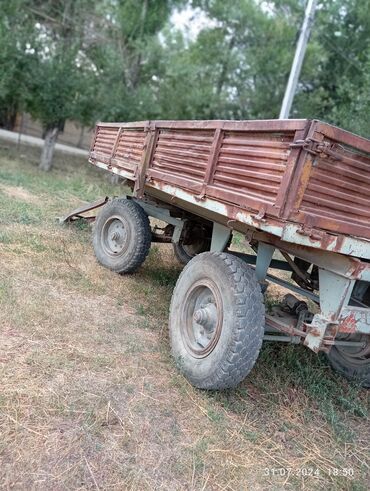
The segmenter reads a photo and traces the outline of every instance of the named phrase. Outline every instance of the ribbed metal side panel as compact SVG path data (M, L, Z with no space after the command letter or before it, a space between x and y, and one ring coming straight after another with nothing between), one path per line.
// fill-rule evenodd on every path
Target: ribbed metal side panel
M317 158L312 167L310 178L301 202L300 211L315 217L326 219L326 228L334 230L338 229L338 222L366 227L370 230L370 158L342 147L337 149L336 156L328 156Z
M246 220L245 216L249 213L248 223L258 229L261 223L274 234L278 227L285 227L284 240L288 240L291 232L295 242L331 250L336 235L350 235L370 239L370 141L320 121L312 120L218 121L150 121L130 123L98 123L89 158L91 163L127 178L135 184L134 191L137 196L160 196L161 200L181 206L188 202L190 211L203 216L201 208L207 208L207 217L214 215L215 222L224 214L230 221ZM339 237L333 250L340 250L342 242ZM297 235L293 230L299 225Z
M110 156L114 147L114 146L119 129L118 127L97 126L97 131L94 143L92 150L97 156L99 155L106 156Z
M129 130L123 130L121 133L114 153L113 164L128 172L133 172L135 168L139 165L142 157L144 147L145 135L145 131Z
M161 179L166 182L182 185L182 187L191 189L203 183L210 154L214 131L190 130L160 130L156 144L151 165L148 174Z
M242 133L226 132L223 138L211 186L229 192L230 200L235 203L243 202L248 207L248 198L268 204L275 203L283 175L285 171L288 157L290 150L289 144L291 140L289 136L255 133Z
M108 165L124 172L124 176L128 178L134 177L135 172L141 161L144 149L145 133L144 129L139 128L127 129L116 126L111 127L106 125L102 126L98 125L95 140L91 152L91 157L98 161Z

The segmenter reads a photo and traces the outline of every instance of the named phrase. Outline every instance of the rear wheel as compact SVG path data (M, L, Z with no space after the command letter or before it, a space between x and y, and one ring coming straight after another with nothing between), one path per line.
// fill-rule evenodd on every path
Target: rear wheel
M181 238L179 243L174 243L173 245L175 256L181 264L185 265L194 257L199 254L210 250L212 231L212 225L200 223L188 220L185 223Z
M362 386L370 388L370 336L368 335L355 334L346 336L345 338L341 337L340 340L349 341L363 342L362 347L352 347L338 346L334 345L331 349L328 355L329 360L333 368L347 378L359 382Z
M119 273L131 273L138 269L145 260L150 248L151 242L151 232L149 220L143 209L138 204L133 201L124 199L116 199L106 204L98 216L95 223L93 235L93 245L95 254L100 264L107 268Z
M240 259L225 253L213 253L205 252L192 259L182 272L177 283L172 297L169 322L172 352L180 369L188 380L196 387L204 389L224 389L234 387L242 381L254 366L262 344L264 329L264 306L261 291L253 270Z
M175 256L180 263L185 265L194 257L199 254L208 250L210 246L209 240L201 238L193 243L186 245L180 242L173 244Z

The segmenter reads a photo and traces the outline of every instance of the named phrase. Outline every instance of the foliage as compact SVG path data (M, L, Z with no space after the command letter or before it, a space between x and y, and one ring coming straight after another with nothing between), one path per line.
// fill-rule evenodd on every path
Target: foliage
M295 112L310 117L318 117L366 136L370 135L370 125L368 115L370 108L370 47L368 41L370 34L370 12L367 0L327 0L319 11L315 28L314 37L315 43L320 44L320 54L311 70L311 74L305 73L305 82L301 87L296 99Z
M276 118L279 112L305 7L305 0L236 0L232 2L216 0L97 0L91 3L87 0L18 0L4 3L0 16L1 63L4 68L0 74L0 116L2 125L10 114L25 108L44 123L45 128L57 125L62 128L64 119L71 118L91 127L97 119L116 120L228 118L233 119ZM291 116L323 119L368 137L370 128L368 117L370 102L370 13L367 0L328 0L319 4ZM171 16L175 9L192 12L190 35L174 26ZM196 32L197 17L206 19L202 27Z
M295 34L295 28L288 23L282 14L268 15L252 0L237 0L231 4L220 1L206 2L194 2L194 6L201 6L213 22L209 27L200 32L197 41L171 60L170 76L162 93L164 100L174 102L181 93L181 102L189 117L244 119L273 118L278 116L279 108L282 99L286 77L290 67L291 40Z
M94 59L98 63L100 82L99 100L102 104L102 118L112 120L134 120L151 117L154 113L154 88L152 84L152 78L161 62L161 57L164 53L159 43L158 34L165 26L168 21L173 8L181 4L180 0L146 0L139 2L128 0L129 1L111 2L103 6L107 20L102 27L102 36L110 42L101 44L95 48ZM156 113L160 114L160 107Z
M25 74L29 72L30 58L27 48L32 36L32 26L28 20L27 14L22 9L23 0L16 0L12 2L0 2L1 11L0 18L0 64L1 68L0 73L0 125L10 129L14 124L17 112L24 107L24 95L27 91L25 85Z
M85 0L67 1L50 0L46 2L26 2L32 4L36 3L35 7L29 9L35 23L35 40L33 46L33 64L32 69L28 75L28 89L27 108L33 116L41 121L45 129L56 127L63 128L64 122L67 118L74 119L85 123L92 120L94 112L88 109L91 105L91 98L89 75L93 74L93 65L86 58L84 54L86 30L88 23L91 3ZM88 102L85 96L86 92L90 97ZM94 75L90 77L94 81Z

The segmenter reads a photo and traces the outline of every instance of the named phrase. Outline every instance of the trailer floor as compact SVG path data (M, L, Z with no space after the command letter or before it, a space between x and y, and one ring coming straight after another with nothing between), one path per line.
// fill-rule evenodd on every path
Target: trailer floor
M83 201L120 193L118 187L110 187L102 175L77 158L58 154L56 167L50 174L40 174L37 168L39 150L23 146L19 153L10 145L0 150L0 487L6 489L75 489L252 490L296 489L366 490L369 477L370 456L369 393L349 384L331 371L325 360L300 347L271 344L265 346L254 370L238 390L224 393L205 393L192 388L178 372L171 360L167 334L167 316L171 292L180 271L168 246L153 247L145 266L136 275L121 277L98 266L93 257L89 227L76 226L61 227L53 220ZM353 469L354 477L336 476L334 469ZM273 304L279 293L275 291L268 301Z

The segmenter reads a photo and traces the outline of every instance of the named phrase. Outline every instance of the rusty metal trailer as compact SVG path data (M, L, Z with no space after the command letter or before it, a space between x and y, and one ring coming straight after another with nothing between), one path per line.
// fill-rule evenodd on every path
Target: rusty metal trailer
M186 377L196 386L211 389L235 386L246 376L255 363L263 339L302 343L314 351L326 351L335 369L347 377L357 379L366 387L370 384L370 141L318 120L267 120L259 121L150 121L131 123L98 123L90 152L89 163L121 176L131 186L132 196L107 201L97 218L94 231L94 249L100 264L120 273L133 272L144 261L152 241L173 242L177 257L186 264L174 290L170 314L170 332L173 353ZM291 290L281 306L265 313L262 295L271 281ZM235 253L228 249L233 231L242 233L254 254ZM292 272L290 280L269 274L269 267ZM147 216L165 221L165 227L151 226ZM283 257L272 257L278 250ZM307 304L302 297L313 301Z

